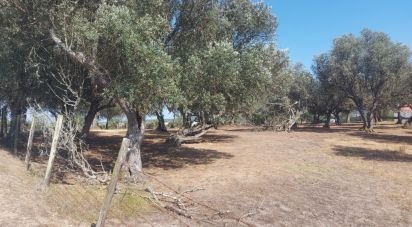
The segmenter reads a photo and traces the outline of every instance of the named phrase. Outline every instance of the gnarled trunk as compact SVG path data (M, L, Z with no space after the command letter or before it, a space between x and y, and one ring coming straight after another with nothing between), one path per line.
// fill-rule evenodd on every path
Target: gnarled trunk
M358 110L360 114L361 119L363 123L363 125L361 129L366 129L367 127L367 118L364 110L360 107L358 107Z
M374 123L374 116L373 112L369 111L371 112L368 112L366 117L367 123L367 128L366 126L367 131L373 131Z
M91 127L95 118L95 117L99 110L99 106L100 102L97 100L91 101L89 109L85 117L85 118L81 133L81 138L87 138L90 132Z
M140 180L143 176L142 162L141 157L141 145L143 141L145 129L144 120L144 116L137 109L132 107L127 101L123 100L118 101L120 107L121 107L127 118L128 124L127 133L127 137L130 141L129 147L129 151L126 158L125 169L127 173L129 178L136 180Z
M366 117L367 123L367 132L373 132L374 130L374 125L377 121L375 120L377 120L375 115L377 111L377 107L378 105L375 101L372 106L369 110Z
M158 121L158 125L156 130L159 131L163 132L167 132L167 127L166 127L163 113L160 111L156 111L155 113Z

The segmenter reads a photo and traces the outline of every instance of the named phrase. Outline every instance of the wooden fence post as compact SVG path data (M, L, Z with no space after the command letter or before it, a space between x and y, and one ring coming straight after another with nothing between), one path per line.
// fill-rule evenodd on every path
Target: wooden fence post
M34 114L33 113L32 120L29 135L27 146L26 154L25 158L26 170L29 170L30 166L31 153L33 140L35 130L36 118Z
M47 189L48 186L50 182L50 180L52 168L54 161L56 155L58 142L60 134L60 132L62 128L63 120L63 116L61 115L59 115L57 119L55 129L54 131L52 143L49 157L48 164L46 171L45 177L42 184L42 188L43 190Z
M128 150L129 144L130 144L130 140L124 137L121 146L114 169L112 175L111 181L109 186L103 203L100 211L96 227L103 227L104 225L105 220L107 216L107 213L110 207L111 202L114 194L119 177L121 169L122 166L125 161Z

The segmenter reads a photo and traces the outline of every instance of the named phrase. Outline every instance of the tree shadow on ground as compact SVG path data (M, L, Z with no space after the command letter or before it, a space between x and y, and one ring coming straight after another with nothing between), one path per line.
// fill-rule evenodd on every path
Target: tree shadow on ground
M352 125L342 125L340 126L331 126L330 128L318 127L305 126L301 126L295 129L293 129L293 132L302 132L321 133L337 133L348 132L356 130L356 129L357 128ZM357 124L356 126L358 126Z
M302 124L298 124L297 128L293 129L292 128L292 132L307 132L324 133L345 132L352 131L357 129L361 127L361 124L357 123L347 123L340 125L333 125L332 124L330 128L324 128L323 125L325 124L313 124L306 123ZM223 131L238 132L276 132L275 130L269 129L263 128L265 127L253 126L255 127L237 128L230 128L222 129ZM282 130L278 132L283 132L286 130Z
M186 147L188 146L174 147L164 142L169 135L168 133L159 133L150 131L145 137L142 147L142 160L144 169L154 167L166 169L182 168L189 165L203 165L212 163L219 159L233 158L233 155L208 149L201 149ZM88 141L89 145L90 151L87 155L90 164L95 167L103 165L106 170L113 169L120 147L123 136L121 135L92 135ZM235 136L211 134L209 135L205 135L202 140L205 142L230 142Z
M262 127L254 126L256 127L240 128L232 128L220 129L224 131L235 132L259 132L264 131L266 130Z
M399 162L412 162L412 155L400 151L386 150L369 149L360 147L359 147L336 146L332 149L336 151L335 154L339 156L350 157L357 157L362 158L365 160L386 161Z
M361 137L361 138L377 142L391 143L402 144L402 143L407 144L412 144L412 136L408 135L395 135L375 133L367 133L360 131L356 131L358 132L353 132L349 133L349 135L357 137Z
M232 142L235 137L236 139L236 136L230 135L223 135L211 134L207 134L200 137L198 141L190 142L193 143L227 143ZM189 143L188 141L187 143Z
M149 168L154 167L166 169L182 168L186 166L193 165L204 165L212 163L219 159L227 159L233 157L233 155L226 153L208 149L200 149L183 146L179 147L173 147L167 144L163 143L146 143L142 151L142 159L144 168Z

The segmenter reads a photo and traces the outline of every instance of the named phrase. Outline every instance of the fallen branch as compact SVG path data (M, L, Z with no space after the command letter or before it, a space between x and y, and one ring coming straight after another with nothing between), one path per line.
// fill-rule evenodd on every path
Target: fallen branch
M177 214L185 217L191 219L192 217L191 215L187 214L187 212L183 210L178 208L171 205L165 205L164 208L173 212L177 213Z
M166 143L175 145L176 146L180 146L181 144L188 143L197 143L202 141L201 137L207 133L209 129L213 127L213 125L208 125L197 130L185 132L180 135L178 134L171 135L170 137L166 139Z
M154 200L150 199L153 202L158 206L159 206L165 209L176 213L177 214L185 217L190 219L193 217L188 213L188 209L186 207L185 203L184 203L182 195L188 193L202 190L206 190L204 188L198 187L184 191L178 195L174 195L162 192L157 192L153 191L149 186L145 190L151 194ZM170 204L163 204L161 201L169 203Z
M184 191L181 193L182 195L186 193L194 192L198 191L205 190L205 188L199 187L195 187L195 188L188 190Z

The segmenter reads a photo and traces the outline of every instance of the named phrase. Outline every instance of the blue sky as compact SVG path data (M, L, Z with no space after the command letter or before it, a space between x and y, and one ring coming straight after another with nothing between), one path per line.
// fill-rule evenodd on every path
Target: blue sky
M350 33L358 35L363 28L368 28L374 31L384 32L390 35L393 41L400 42L405 44L412 48L412 0L265 0L266 3L272 7L272 13L277 16L279 24L277 32L277 43L280 48L287 48L292 61L303 63L307 69L310 69L313 57L316 55L330 50L334 38Z

